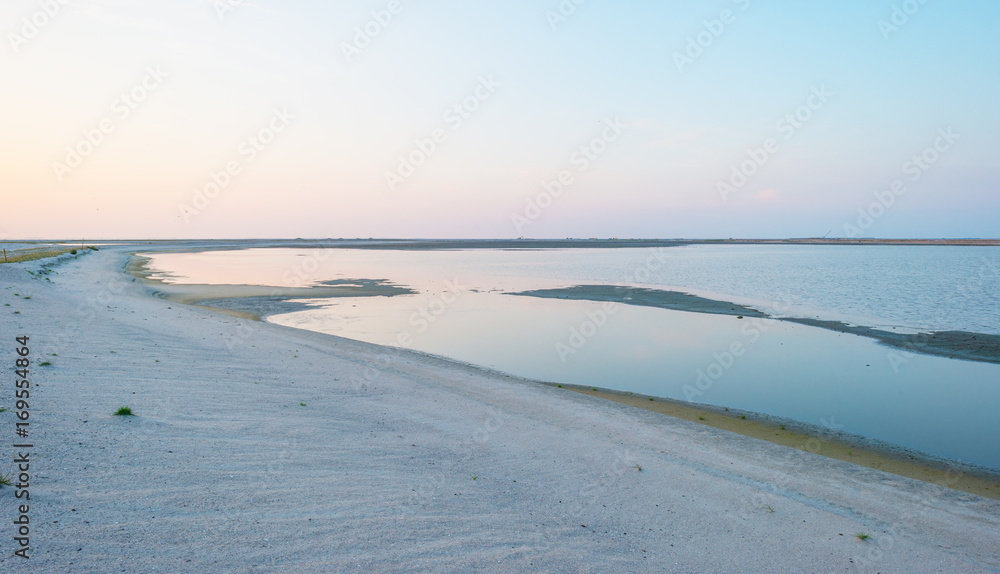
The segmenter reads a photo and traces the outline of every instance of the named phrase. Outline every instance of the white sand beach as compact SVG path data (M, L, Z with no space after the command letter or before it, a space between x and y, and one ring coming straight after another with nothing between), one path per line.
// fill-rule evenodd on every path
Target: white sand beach
M30 336L31 372L30 560L14 556L15 488L0 487L1 572L863 572L1000 572L1000 502L754 439L656 413L436 358L230 316L149 296L143 285L121 271L134 248L108 246L64 261L43 277L29 275L41 262L0 265L3 360L13 365L16 336ZM0 473L12 472L13 386L8 382L0 395ZM111 416L127 404L136 417Z

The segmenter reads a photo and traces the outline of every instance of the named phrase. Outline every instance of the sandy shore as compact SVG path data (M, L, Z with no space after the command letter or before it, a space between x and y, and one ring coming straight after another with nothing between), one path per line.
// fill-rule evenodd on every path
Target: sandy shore
M557 384L558 387L713 427L719 429L906 477L940 485L994 499L1000 499L1000 477L996 471L934 457L882 441L807 424L766 414L642 395L629 392L573 385Z
M67 258L46 275L37 263L0 265L0 306L8 362L14 359L14 336L28 335L33 359L31 410L31 561L13 556L14 489L0 488L0 523L6 524L0 566L2 572L338 572L343 571L762 572L1000 572L1000 502L620 404L431 357L224 315L148 295L147 287L122 272L129 248L103 246L101 251ZM0 472L10 472L13 451L7 439L0 446ZM0 414L0 434L12 436L17 417L9 410ZM110 416L122 405L132 406L137 418ZM11 408L13 388L7 385L0 406Z

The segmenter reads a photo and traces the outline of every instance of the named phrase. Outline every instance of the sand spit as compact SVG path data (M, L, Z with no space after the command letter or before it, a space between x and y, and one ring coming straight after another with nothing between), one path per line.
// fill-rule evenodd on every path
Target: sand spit
M511 295L605 302L609 301L626 304L692 312L766 318L796 323L874 339L885 345L917 353L991 363L1000 363L1000 335L955 331L945 331L910 334L896 333L870 327L850 325L843 322L803 318L773 316L750 307L705 298L681 292L609 285L578 285L566 288L534 290L512 293Z
M339 279L323 281L311 286L295 287L281 287L252 285L168 283L154 277L148 268L149 258L134 254L125 266L125 271L148 287L151 295L182 304L194 305L216 310L238 317L257 320L270 315L294 312L315 307L315 303L290 300L295 299L320 299L344 297L388 297L418 293L413 290L382 279Z
M896 333L869 327L849 325L839 321L827 321L804 318L784 318L783 320L871 338L885 345L913 352L974 361L993 363L1000 363L1000 335L987 334L961 331L941 331L910 334Z
M101 251L54 266L46 281L23 272L27 265L0 265L0 310L4 317L0 355L13 359L13 336L29 335L32 361L31 561L13 556L14 490L0 488L0 572L26 572L514 572L1000 572L1000 502L750 438L656 413L415 353L231 317L149 296L145 285L122 272L130 249L102 247ZM13 453L9 441L0 442L0 468L9 473ZM10 410L0 413L0 429L13 433L15 418ZM110 415L126 403L139 416L124 418ZM10 408L10 386L0 402Z
M573 287L554 289L544 289L510 293L509 295L605 302L617 302L630 305L703 313L764 318L770 317L765 313L749 307L728 302L709 299L681 292L611 285L578 285Z

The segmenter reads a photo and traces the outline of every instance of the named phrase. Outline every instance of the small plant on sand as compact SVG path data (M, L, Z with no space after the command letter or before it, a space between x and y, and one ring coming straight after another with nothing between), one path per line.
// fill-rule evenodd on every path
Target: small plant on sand
M650 396L649 401L654 401L654 399L655 398L651 397Z
M471 479L475 481L479 478L479 475L472 475Z
M636 464L632 466L639 472L642 472L643 470L642 466L640 464Z
M559 388L563 388L564 387L560 384L557 384L558 389Z
M705 419L705 417L703 416L699 416L698 419L704 421Z
M766 505L765 508L771 513L775 512L774 508L770 505Z
M866 541L870 539L870 535L866 533L862 532L858 532L860 533L855 534L855 537L862 541Z
M746 419L746 416L744 415L740 415L741 420L742 419Z
M75 249L71 249L70 252L70 254L75 255L77 254L77 250Z
M0 489L4 486L12 486L12 485L11 481L13 477L8 475L2 474L0 474Z
M300 402L300 406L304 406L303 407L307 406L307 403L302 402L301 404Z
M39 366L51 366L52 364L51 362L47 361L43 361L39 363Z
M780 427L781 430L785 430L785 425L783 424L781 424Z
M135 416L132 410L129 406L123 406L113 413L115 417L116 416Z

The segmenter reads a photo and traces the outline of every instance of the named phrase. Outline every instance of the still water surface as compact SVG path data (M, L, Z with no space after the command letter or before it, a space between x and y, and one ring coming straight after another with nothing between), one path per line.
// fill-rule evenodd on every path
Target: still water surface
M678 290L754 306L773 314L833 319L900 330L963 330L1000 334L1000 248L887 246L697 246L661 249L634 249L417 251L265 249L184 254L152 254L152 269L168 282L289 286L310 285L333 279L385 279L419 290L417 295L316 300L317 308L268 318L275 323L437 354L535 379L598 386L761 412L876 438L936 455L1000 469L1000 365L911 354L878 345L875 341L795 324L619 305L608 310L604 303L517 297L503 294L515 290L572 286L581 283L609 283Z

